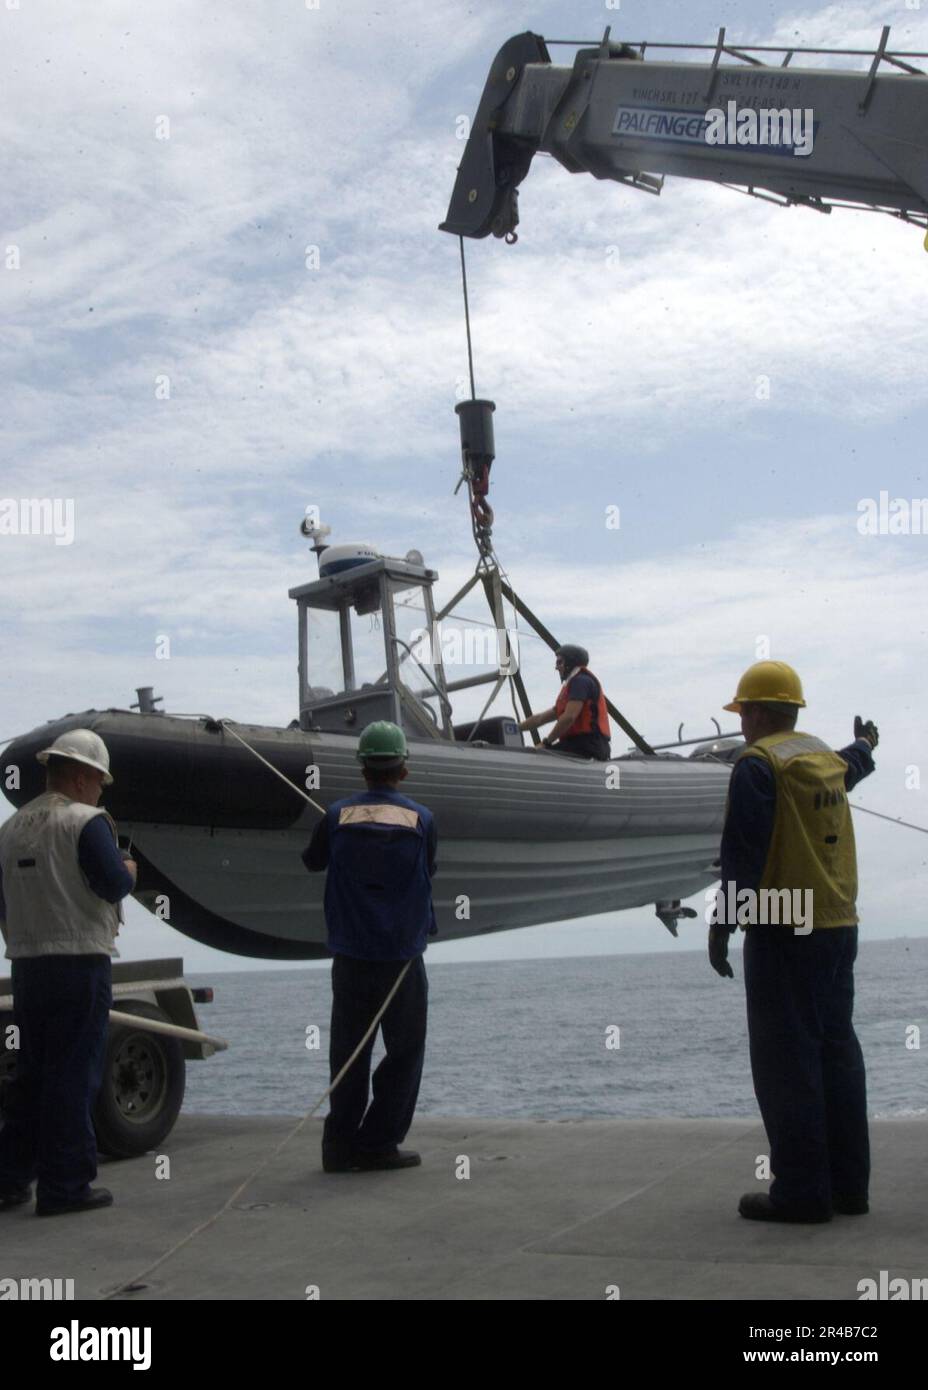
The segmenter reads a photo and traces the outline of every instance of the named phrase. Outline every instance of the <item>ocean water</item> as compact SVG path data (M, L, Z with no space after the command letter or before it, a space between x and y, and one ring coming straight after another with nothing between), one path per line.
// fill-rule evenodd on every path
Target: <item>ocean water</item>
M723 980L712 971L703 952L430 965L429 1041L418 1114L512 1118L737 1117L758 1115L750 1078L740 950L732 953L736 980ZM207 1114L302 1114L328 1085L329 969L214 974L194 979L215 988L215 1003L198 1008L202 1028L229 1039L229 1051L189 1065L185 1112ZM856 1026L865 1054L871 1115L880 1117L928 1114L928 937L862 944L856 969ZM911 1047L913 1027L920 1030L921 1047Z

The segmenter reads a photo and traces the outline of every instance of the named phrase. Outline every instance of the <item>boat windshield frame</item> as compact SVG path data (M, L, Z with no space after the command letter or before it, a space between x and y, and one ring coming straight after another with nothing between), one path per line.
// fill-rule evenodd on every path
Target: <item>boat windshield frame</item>
M306 731L358 733L371 721L384 718L401 726L409 738L455 742L451 710L439 643L429 643L428 671L404 636L397 634L396 596L414 589L420 591L426 634L436 630L432 587L439 575L427 567L388 557L381 558L356 564L288 590L297 605L298 634L299 725ZM343 689L324 695L311 682L309 642L310 613L332 613L338 616ZM384 667L378 679L359 685L356 678L352 617L379 614L384 641ZM404 675L414 668L420 678L414 686Z

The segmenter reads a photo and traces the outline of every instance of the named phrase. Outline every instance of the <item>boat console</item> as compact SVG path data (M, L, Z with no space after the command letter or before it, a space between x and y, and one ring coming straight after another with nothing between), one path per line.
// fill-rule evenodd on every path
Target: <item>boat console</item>
M299 677L299 725L302 730L358 734L373 720L388 720L402 727L410 739L455 740L439 641L435 642L436 623L432 589L438 573L413 560L380 556L370 559L362 553L356 563L325 565L326 548L320 553L320 578L289 590L298 607Z

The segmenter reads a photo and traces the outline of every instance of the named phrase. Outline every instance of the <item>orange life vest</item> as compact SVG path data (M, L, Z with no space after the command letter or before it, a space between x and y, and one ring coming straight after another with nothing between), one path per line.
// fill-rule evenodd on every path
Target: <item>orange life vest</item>
M568 687L570 680L579 673L591 676L598 686L598 696L584 701L579 716L563 737L568 737L595 732L599 732L608 738L611 735L605 696L601 684L588 668L582 667L574 670L562 686L555 705L556 714L559 719L569 702Z

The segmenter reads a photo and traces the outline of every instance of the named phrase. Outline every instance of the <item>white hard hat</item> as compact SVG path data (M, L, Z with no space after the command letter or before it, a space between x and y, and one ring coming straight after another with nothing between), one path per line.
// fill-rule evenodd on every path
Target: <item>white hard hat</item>
M79 728L60 735L51 746L37 753L37 761L44 765L52 755L83 763L104 773L104 785L109 785L114 782L109 770L109 753L102 739L91 730Z

